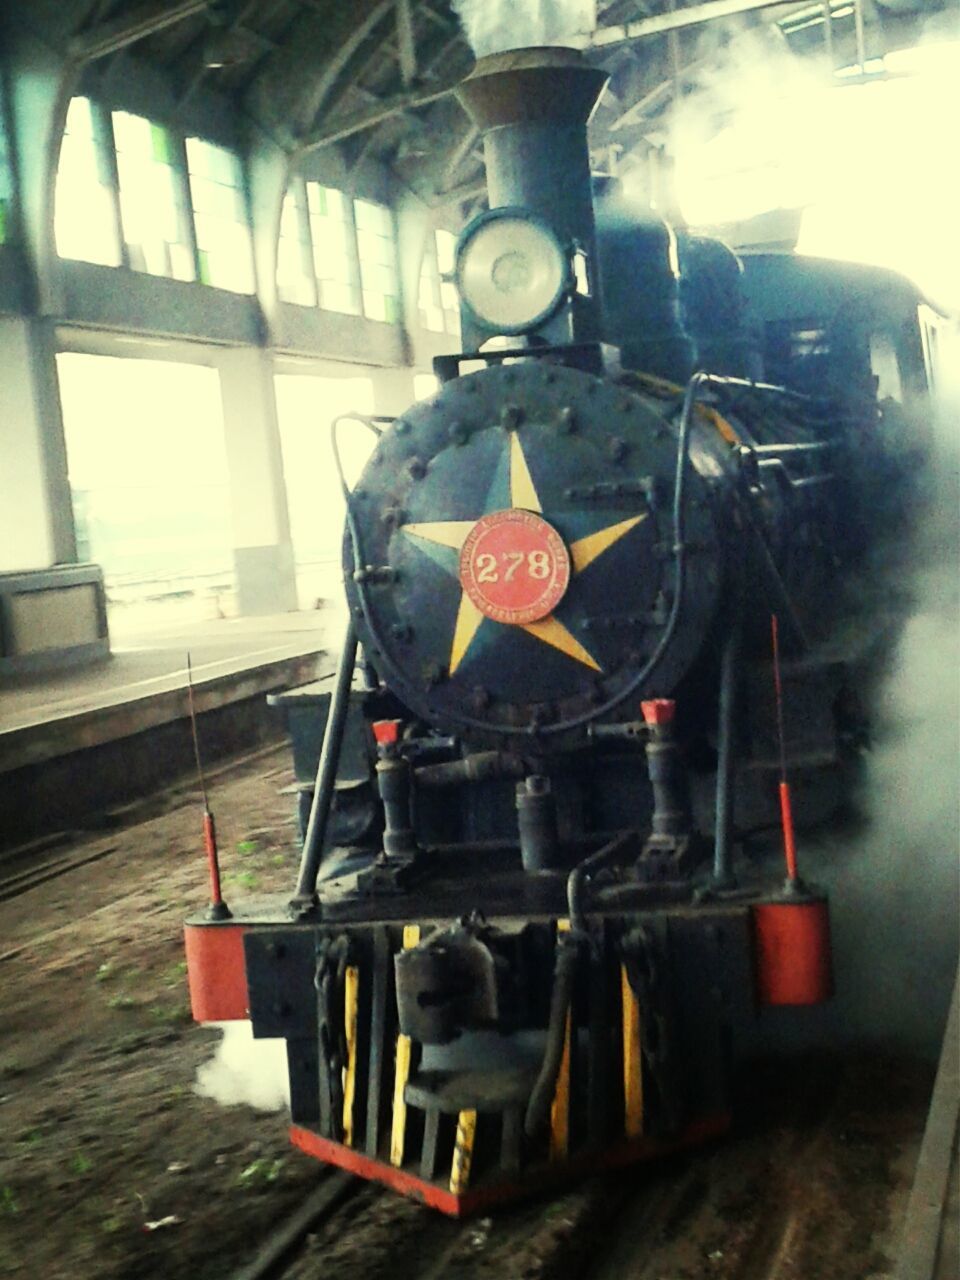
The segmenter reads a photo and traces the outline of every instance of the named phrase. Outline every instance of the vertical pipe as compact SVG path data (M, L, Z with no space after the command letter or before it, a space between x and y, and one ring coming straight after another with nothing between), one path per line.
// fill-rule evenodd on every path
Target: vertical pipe
M832 76L834 66L832 11L831 2L828 0L822 5L824 33L824 48L830 71Z
M854 10L856 39L857 59L859 70L861 76L866 75L865 34L863 8L862 0L853 0Z
M358 645L352 617L348 622L342 648L321 749L312 804L301 856L296 892L292 905L302 908L314 904L316 896L316 885L325 834L332 802Z
M734 730L736 717L741 631L738 611L737 618L731 625L725 640L721 663L721 679L719 701L717 778L716 787L713 884L718 888L734 887L735 881L732 870L731 838L733 821L733 789L735 762Z

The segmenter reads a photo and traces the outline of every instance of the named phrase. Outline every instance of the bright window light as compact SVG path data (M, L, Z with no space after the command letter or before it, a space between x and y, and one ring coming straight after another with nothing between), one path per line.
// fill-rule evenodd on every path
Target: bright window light
M351 211L349 202L340 191L310 181L306 185L310 231L320 307L349 314L361 314L361 296Z
M432 237L427 242L422 263L419 292L420 322L426 329L459 337L460 329L459 298L455 287L450 278L454 270L455 262L456 235L444 229L435 229Z
M112 115L119 182L121 220L130 266L135 270L182 280L193 280L195 274L178 176L174 164L172 135L166 128L140 116L115 110Z
M435 375L419 373L413 375L414 397L417 401L427 399L437 394L440 386L439 381Z
M284 301L306 306L315 306L317 301L315 280L313 273L305 190L302 182L297 182L286 193L282 207L279 234L277 270L277 284L279 296Z
M186 145L191 201L193 209L200 268L200 278L203 283L234 292L249 294L255 290L251 233L247 216L242 169L239 159L229 150L198 138L186 138Z
M896 77L826 86L793 60L743 65L707 95L692 94L680 114L675 138L679 205L689 223L701 227L736 222L776 209L804 209L797 248L800 252L874 264L902 271L941 304L960 307L960 255L956 250L956 229L960 222L960 198L945 123L960 118L960 43L923 46L886 57L884 67ZM726 125L715 133L713 123L723 113Z
M62 257L110 266L120 266L121 257L108 143L92 103L86 97L74 97L70 103L60 150L55 193L55 233L57 252Z
M274 381L300 608L313 608L317 599L342 600L342 575L341 562L344 514L342 494L332 459L329 426L337 415L352 410L369 415L375 411L373 378L277 374ZM344 420L338 432L338 444L348 483L355 483L376 442L373 434L357 421Z
M364 313L368 318L397 324L400 319L399 285L392 211L381 205L367 200L355 199L354 207Z
M213 368L166 361L59 353L57 364L71 490L81 556L103 565L110 608L111 634L148 627L157 621L198 620L231 610L234 575L228 481L219 377Z

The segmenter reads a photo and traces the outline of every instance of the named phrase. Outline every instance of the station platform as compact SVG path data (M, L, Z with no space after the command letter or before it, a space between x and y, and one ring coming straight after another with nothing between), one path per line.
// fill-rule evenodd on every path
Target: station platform
M257 618L227 618L171 625L117 639L110 658L83 668L0 680L0 848L6 848L79 823L85 825L104 809L130 803L195 768L189 714L187 654L190 658L202 753L205 763L254 748L284 733L283 718L266 706L266 694L309 682L324 674L323 654L339 645L342 622L339 609L324 609Z

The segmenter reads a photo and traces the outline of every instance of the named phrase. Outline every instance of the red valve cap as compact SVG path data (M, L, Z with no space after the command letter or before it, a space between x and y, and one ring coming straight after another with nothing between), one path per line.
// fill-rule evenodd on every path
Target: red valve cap
M673 722L675 711L675 701L671 699L653 699L641 702L641 709L645 723L650 726L667 724Z
M371 723L376 743L380 746L386 746L396 744L399 740L402 721L398 720L382 720Z

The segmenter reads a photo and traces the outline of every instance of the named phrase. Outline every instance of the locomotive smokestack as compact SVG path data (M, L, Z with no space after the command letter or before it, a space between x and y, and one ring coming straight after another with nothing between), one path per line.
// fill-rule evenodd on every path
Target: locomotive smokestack
M459 99L483 135L490 208L517 205L543 217L563 241L574 242L586 253L594 283L592 299L582 299L586 328L595 328L594 337L599 336L598 277L587 125L608 78L606 72L588 65L578 51L566 48L542 47L513 50L479 58L472 73L457 90Z

